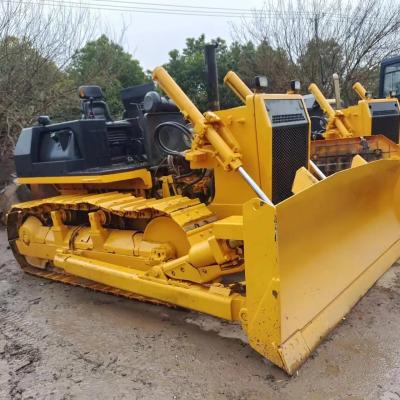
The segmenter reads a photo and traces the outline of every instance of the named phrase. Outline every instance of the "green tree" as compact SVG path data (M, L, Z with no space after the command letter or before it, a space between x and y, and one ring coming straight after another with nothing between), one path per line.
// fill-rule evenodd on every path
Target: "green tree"
M148 80L139 62L135 59L129 53L125 52L121 46L112 41L107 36L103 35L96 40L89 42L82 48L76 52L68 69L69 75L74 82L76 86L87 84L101 85L111 112L114 115L121 113L123 107L120 98L120 91L122 88L143 83Z
M197 38L188 38L186 41L186 46L182 51L174 50L170 51L169 56L169 61L164 66L184 91L203 112L207 109L207 91L205 69L204 50L206 42L204 34ZM220 95L220 99L222 107L229 107L239 104L234 95L227 89L223 85L223 79L226 73L231 69L237 70L237 59L235 59L231 46L229 48L224 39L218 38L210 42L217 44L217 59Z
M221 108L227 108L236 106L241 104L233 93L223 83L223 79L227 72L231 70L235 71L248 86L252 88L254 84L254 76L259 75L267 75L269 82L268 91L282 92L287 90L291 79L295 78L297 68L290 62L286 53L282 48L274 49L267 43L263 42L256 47L252 42L243 43L235 42L229 45L220 37L210 42L217 44L217 59ZM203 112L207 107L207 97L204 54L205 36L201 35L198 39L190 38L186 40L186 46L182 51L172 50L169 54L170 60L165 66L170 73L181 87Z
M267 91L271 93L285 93L289 87L290 80L294 79L298 76L296 66L290 61L285 50L281 48L274 49L267 41L263 41L257 46L250 41L244 44L234 43L231 47L232 56L237 60L236 70L242 79L246 82L249 87L253 87L254 81L254 77L258 75L265 75L268 79L268 87Z
M190 38L186 39L186 46L181 52L175 49L169 52L169 60L165 67L171 75L182 88L184 91L200 109L205 110L207 103L207 94L206 90L204 56L205 36L201 35L198 39Z

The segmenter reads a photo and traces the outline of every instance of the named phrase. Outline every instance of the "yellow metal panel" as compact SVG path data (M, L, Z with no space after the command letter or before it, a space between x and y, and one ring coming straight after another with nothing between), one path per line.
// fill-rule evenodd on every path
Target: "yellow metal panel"
M351 168L352 168L366 164L367 164L367 161L362 157L358 154L355 156L354 156L351 164Z
M324 337L351 309L377 280L385 273L389 266L396 262L399 257L400 251L400 242L398 241L383 254L356 280L346 287L340 295L313 320L311 324L307 325L302 331L302 335L308 347L312 350L321 342L321 337Z
M240 215L234 215L215 222L213 225L213 232L216 238L220 239L243 240L243 217Z
M312 321L321 311L331 303L350 285L372 266L377 259L400 239L400 188L399 184L400 162L396 160L382 160L338 173L277 205L279 247L282 294L282 337L283 341ZM309 205L322 205L318 207Z
M281 343L281 289L278 247L278 240L276 222L276 208L264 203L258 199L252 199L244 205L243 214L245 265L246 293L246 309L244 326L247 332L250 345L274 363L284 369L284 366L278 350Z
M380 160L337 173L280 203L275 208L265 205L259 208L257 199L244 205L244 230L247 297L246 301L249 343L258 351L291 373L303 362L309 353L365 293L380 275L387 270L400 255L400 160Z
M317 183L318 181L305 167L301 167L296 173L292 188L292 192L295 194L300 192L304 190Z
M22 177L18 178L18 183L23 184L78 184L76 183L85 184L98 184L116 182L134 180L141 180L145 188L152 188L152 181L150 172L144 168L132 171L99 175L66 176L32 177Z
M260 176L258 162L258 157L257 140L255 130L253 99L254 96L250 96L245 107L244 106L216 112L221 119L230 129L241 149L243 166L253 179L260 185ZM214 198L211 207L218 215L221 218L230 215L229 208L225 205L237 205L236 210L241 213L242 204L250 199L254 196L254 192L238 173L227 172L222 166L218 165L214 169L215 187L216 189Z
M352 132L352 136L367 136L371 135L372 127L372 118L369 107L370 100L360 100L357 105L351 106L344 109L342 111L345 117L346 122L348 123L351 128Z

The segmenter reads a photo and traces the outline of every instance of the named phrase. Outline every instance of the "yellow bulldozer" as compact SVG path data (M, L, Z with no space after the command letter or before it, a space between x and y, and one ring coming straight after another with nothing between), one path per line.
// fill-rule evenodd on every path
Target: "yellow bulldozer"
M156 67L152 77L181 111L177 113L172 102L153 91L146 94L142 107L132 107L132 114L120 121L110 119L98 87L85 87L80 90L85 119L55 124L43 117L37 126L23 129L16 146L15 159L19 182L30 186L36 198L13 206L8 215L8 239L16 258L24 271L37 276L141 300L191 309L241 324L253 349L292 375L323 339L342 319L374 283L400 257L400 160L382 159L358 165L326 177L310 158L310 119L301 95L252 93L232 72L226 82L243 100L243 106L202 114L163 68Z
M344 108L337 107L335 110L322 93L316 84L312 83L308 88L326 117L325 123L321 133L311 144L311 158L326 175L330 174L350 167L355 155L359 155L365 160L370 161L385 158L398 158L400 154L399 148L400 118L399 101L394 97L375 99L358 81L352 86L360 99L357 104Z
M399 135L400 131L400 112L398 99L392 96L382 99L376 99L371 96L360 83L356 82L353 87L360 98L357 105L350 106L346 108L340 108L340 88L336 96L336 110L331 106L332 100L327 100L316 84L312 83L308 88L312 95L312 104L307 107L311 122L311 131L310 160L324 176L349 168L354 165L384 158L400 159ZM226 76L224 80L241 101L245 102L245 97L254 92L231 70ZM298 93L300 89L300 81L291 81L291 87L287 93ZM338 76L334 80L335 86L338 86ZM319 106L315 114L315 104Z

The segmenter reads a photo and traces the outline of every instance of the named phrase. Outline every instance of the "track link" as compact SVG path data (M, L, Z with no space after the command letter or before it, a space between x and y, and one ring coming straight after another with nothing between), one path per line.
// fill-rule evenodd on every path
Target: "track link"
M31 275L66 284L86 288L95 291L156 304L165 304L169 306L173 305L84 279L68 274L49 265L44 270L29 264L24 256L19 254L16 244L19 228L28 215L42 216L56 210L72 210L90 212L101 210L112 215L130 219L144 219L149 220L158 216L169 216L183 228L184 232L212 222L217 218L204 204L195 199L191 199L181 196L174 196L163 199L147 199L134 196L130 194L118 192L108 192L99 194L89 194L62 195L45 199L31 201L14 205L7 217L7 230L9 243L15 257L23 271Z

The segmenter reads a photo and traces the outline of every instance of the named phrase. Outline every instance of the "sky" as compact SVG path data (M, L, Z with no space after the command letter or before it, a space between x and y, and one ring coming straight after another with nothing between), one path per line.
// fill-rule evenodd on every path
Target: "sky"
M106 32L110 32L113 39L119 41L122 27L126 27L121 43L126 51L132 53L145 69L151 69L168 61L168 52L173 49L182 49L185 45L185 39L189 37L197 37L204 33L208 41L219 36L229 41L232 37L232 23L239 23L241 18L223 17L185 16L179 15L164 15L115 11L99 11L95 11L101 15ZM250 10L262 7L264 0L248 0L244 1L236 0L191 0L187 1L179 0L154 0L147 3L186 5L208 7L237 8Z

